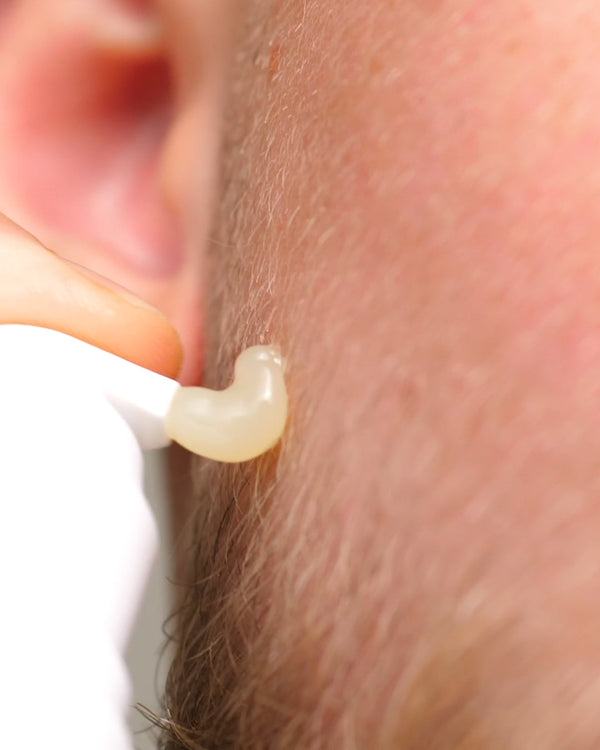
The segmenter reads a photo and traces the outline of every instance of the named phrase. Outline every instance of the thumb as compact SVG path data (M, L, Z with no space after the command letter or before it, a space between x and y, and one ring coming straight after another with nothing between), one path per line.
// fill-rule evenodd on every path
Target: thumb
M180 339L175 329L159 311L143 302L115 284L80 267L65 261L47 249L31 235L4 216L0 214L0 324L15 323L51 328L75 337L168 377L175 377L180 369L183 355Z

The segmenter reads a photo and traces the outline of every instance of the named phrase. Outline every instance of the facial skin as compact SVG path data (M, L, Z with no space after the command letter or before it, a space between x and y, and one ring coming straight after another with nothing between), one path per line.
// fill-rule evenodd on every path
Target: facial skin
M226 385L236 353L249 343L279 343L287 359L291 414L289 429L278 451L244 466L200 465L188 507L187 544L179 546L183 594L174 634L177 649L166 696L165 747L255 750L505 748L583 750L600 745L599 458L596 406L600 400L599 160L596 153L598 106L598 4L495 0L486 3L337 0L215 2L186 0L133 3L114 0L111 11L127 13L154 61L144 105L131 109L132 128L115 128L124 97L106 96L106 75L118 91L131 92L133 54L118 54L97 65L59 68L82 73L81 89L97 94L83 133L102 123L107 153L128 153L143 122L154 137L138 165L163 164L153 196L133 199L129 209L142 215L166 194L179 238L164 255L137 226L141 262L134 266L106 243L93 214L42 212L30 172L11 171L8 144L1 160L13 178L2 209L63 253L100 271L160 307L176 325L189 357L185 377L196 380L200 369L198 309L206 310L206 384ZM26 55L1 68L23 92L33 63ZM24 25L19 51L35 36L28 12L40 4L31 0L7 17ZM30 143L17 101L4 132ZM146 41L150 18L167 31L154 46ZM95 169L83 195L94 195L105 171ZM115 209L112 224L130 236L131 224ZM61 35L44 33L50 61ZM74 86L67 75L48 106ZM58 122L55 134L83 121L78 117ZM109 3L98 0L96 18L108 18ZM217 170L220 134L223 138L221 182ZM159 83L163 64L173 88ZM224 128L218 119L228 90ZM162 223L151 236L170 237ZM89 156L84 139L77 165ZM206 309L196 291L207 289ZM66 2L45 5L64 12Z
M600 394L598 216L597 101L597 6L592 2L378 3L315 1L303 3L248 3L241 31L226 132L223 190L217 237L212 249L208 382L224 385L234 353L251 341L279 341L288 357L292 422L279 454L245 467L203 466L188 561L191 587L182 611L168 705L175 732L169 748L593 748L600 743L599 624L599 445L596 408Z

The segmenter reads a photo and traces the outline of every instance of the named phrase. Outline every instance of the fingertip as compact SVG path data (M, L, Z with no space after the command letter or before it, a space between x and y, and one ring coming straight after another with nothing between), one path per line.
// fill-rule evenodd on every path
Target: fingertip
M50 328L68 334L167 377L176 378L182 369L183 359L183 346L177 330L161 312L112 282L87 269L65 261L39 243L35 238L5 218L0 216L0 323L16 323Z

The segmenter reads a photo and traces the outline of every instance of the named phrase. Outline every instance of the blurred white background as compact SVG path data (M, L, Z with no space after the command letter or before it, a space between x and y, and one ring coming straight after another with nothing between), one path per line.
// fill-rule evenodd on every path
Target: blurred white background
M171 611L171 567L172 559L170 545L171 538L168 509L168 492L165 467L165 455L161 452L153 452L146 457L146 493L158 523L161 542L159 558L155 567L129 648L127 658L132 677L132 704L140 703L160 715L160 702L169 662L169 654L165 650L165 638L162 631L163 624ZM149 722L136 711L131 710L130 724L134 733L134 747L138 750L154 750L156 746L156 731L148 730Z

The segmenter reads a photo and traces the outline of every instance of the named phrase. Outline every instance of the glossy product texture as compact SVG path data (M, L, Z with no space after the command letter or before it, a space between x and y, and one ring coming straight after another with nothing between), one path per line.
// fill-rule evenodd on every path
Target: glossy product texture
M215 391L204 388L181 388L175 394L169 410L166 427L169 436L187 449L202 456L224 462L238 462L248 460L265 452L280 439L286 423L288 404L283 372L283 361L280 353L275 347L255 346L244 351L236 361L234 382L224 391Z

